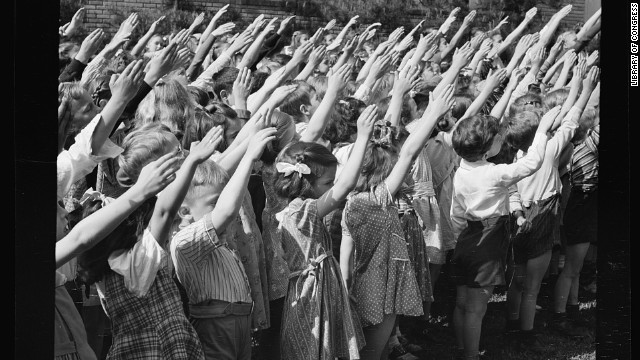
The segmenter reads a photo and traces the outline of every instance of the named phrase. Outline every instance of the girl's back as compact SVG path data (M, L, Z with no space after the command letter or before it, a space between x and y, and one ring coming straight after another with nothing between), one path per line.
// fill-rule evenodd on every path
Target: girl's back
M351 294L356 298L358 312L364 327L382 322L384 315L393 313L414 316L422 315L422 300L414 272L410 263L407 247L398 214L398 209L384 182L368 192L352 193L348 198L344 213L344 223L355 243L355 258Z

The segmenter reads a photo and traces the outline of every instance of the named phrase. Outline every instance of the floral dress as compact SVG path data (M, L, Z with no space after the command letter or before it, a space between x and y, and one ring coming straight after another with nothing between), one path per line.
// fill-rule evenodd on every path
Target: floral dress
M422 299L414 271L411 265L403 230L398 215L398 209L385 182L367 192L353 193L348 196L344 212L344 222L343 229L345 228L353 239L355 247L355 258L350 293L356 300L357 311L364 327L381 323L385 314L393 314L418 316L423 314Z
M283 247L291 273L282 321L281 344L282 358L294 360L302 359L309 360L316 359L333 360L337 357L353 359L359 359L359 351L364 345L364 337L360 322L344 285L338 262L332 254L330 237L322 220L318 215L315 199L303 200L297 197L278 216L283 235Z

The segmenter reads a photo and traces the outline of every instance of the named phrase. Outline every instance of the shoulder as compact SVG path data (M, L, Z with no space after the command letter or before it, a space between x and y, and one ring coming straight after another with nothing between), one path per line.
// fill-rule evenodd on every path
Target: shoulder
M175 234L171 241L171 247L170 245L172 251L176 250L178 251L188 246L194 242L205 239L206 233L206 229L203 218L195 222L191 223L179 231Z

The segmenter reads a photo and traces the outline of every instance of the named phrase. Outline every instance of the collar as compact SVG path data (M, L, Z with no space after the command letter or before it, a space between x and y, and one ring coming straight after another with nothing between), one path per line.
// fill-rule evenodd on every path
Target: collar
M472 169L490 164L486 159L483 159L473 162L466 161L465 159L461 159L460 164L460 168L467 170L471 170Z

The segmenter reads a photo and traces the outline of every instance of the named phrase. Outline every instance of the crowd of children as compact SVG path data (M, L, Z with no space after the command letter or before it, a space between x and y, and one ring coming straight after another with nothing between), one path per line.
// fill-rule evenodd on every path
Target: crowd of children
M490 30L474 25L475 10L467 14L452 37L449 31L462 12L456 7L439 28L399 28L381 37L381 23L360 26L356 15L338 32L335 19L312 33L294 29L294 17L266 19L262 14L243 30L232 23L219 24L229 5L220 8L203 31L205 14L197 15L189 28L162 35L157 30L164 17L157 19L135 43L131 37L141 20L133 12L107 42L104 29L93 30L79 45L67 40L82 26L84 8L60 29L60 62L58 107L55 358L66 359L251 359L257 351L262 359L413 359L401 343L400 320L412 318L420 329L429 321L436 285L445 264L456 292L452 321L458 359L487 358L479 347L483 318L495 286L508 287L505 334L532 351L539 347L534 328L537 298L554 253L563 252L565 261L555 283L552 328L564 336L581 336L585 330L577 320L580 270L590 245L596 244L600 81L598 46L600 10L575 31L560 28L572 8L569 4L556 13L538 33L525 33L538 10L532 7L509 35L501 37L506 18Z

